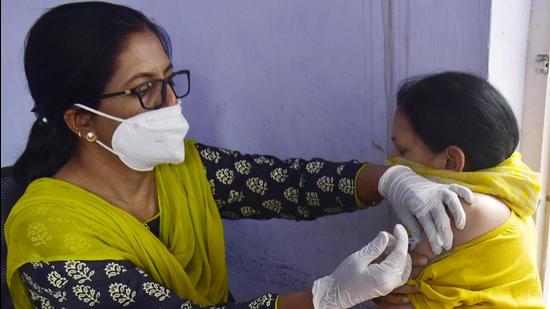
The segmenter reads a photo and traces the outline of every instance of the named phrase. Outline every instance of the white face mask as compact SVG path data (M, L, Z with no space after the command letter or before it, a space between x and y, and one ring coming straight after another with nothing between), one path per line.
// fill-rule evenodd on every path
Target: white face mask
M130 168L137 171L150 171L157 165L165 163L170 163L175 164L183 162L185 158L184 139L189 129L189 125L181 111L181 100L178 100L176 105L145 112L126 119L115 117L81 104L74 105L101 116L120 122L122 123L116 128L111 141L112 149L99 140L95 140L99 145L118 156L122 162Z

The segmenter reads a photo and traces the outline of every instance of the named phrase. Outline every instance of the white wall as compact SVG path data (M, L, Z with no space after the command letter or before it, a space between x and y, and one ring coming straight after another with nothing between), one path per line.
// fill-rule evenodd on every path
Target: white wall
M516 116L518 123L521 129L522 117L528 42L529 24L531 9L531 0L498 0L492 2L491 10L490 39L488 75L489 80L504 96L508 101L512 108Z

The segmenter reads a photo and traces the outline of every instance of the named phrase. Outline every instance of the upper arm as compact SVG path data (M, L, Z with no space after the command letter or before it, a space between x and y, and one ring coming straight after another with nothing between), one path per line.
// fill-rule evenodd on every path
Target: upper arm
M332 162L317 158L306 160L297 158L282 160L273 156L266 155L246 154L221 148L212 147L196 143L195 146L199 152L203 164L206 170L206 176L211 185L211 190L222 217L227 219L250 218L260 219L279 218L302 220L311 220L324 215L352 211L358 209L355 197L355 176L364 163L358 161Z
M475 200L471 205L461 199L462 206L466 215L466 223L464 229L459 230L452 224L453 238L453 248L457 247L466 243L495 229L507 221L510 215L510 210L506 205L495 198L484 194L474 193ZM428 242L425 233L422 242L413 251L414 253L424 255L431 259L434 255Z

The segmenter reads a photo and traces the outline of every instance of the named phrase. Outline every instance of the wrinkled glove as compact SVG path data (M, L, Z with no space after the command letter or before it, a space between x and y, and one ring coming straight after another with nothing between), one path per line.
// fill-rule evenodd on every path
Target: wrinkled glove
M447 250L452 249L453 237L449 217L445 210L445 204L454 220L455 226L459 229L464 229L466 217L458 196L462 197L467 202L471 204L474 198L473 194L468 188L455 184L444 184L436 183L416 174L408 167L400 165L389 167L379 180L378 189L381 195L387 198L392 206L398 218L408 229L413 236L421 235L422 229L426 232L432 250L436 255L440 254L443 248Z
M337 309L348 308L371 299L388 294L394 289L402 285L408 280L411 270L411 258L407 251L408 247L408 238L406 229L399 224L395 227L393 236L386 232L380 232L377 237L360 250L347 257L336 269L331 275L316 280L312 288L314 309ZM378 263L371 263L388 248L390 252L386 258Z

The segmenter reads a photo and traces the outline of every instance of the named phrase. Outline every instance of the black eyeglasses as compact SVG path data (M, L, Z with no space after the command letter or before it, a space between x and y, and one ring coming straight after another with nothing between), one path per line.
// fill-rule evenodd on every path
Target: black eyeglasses
M136 95L139 99L141 106L145 109L157 109L165 103L167 85L169 85L176 97L180 99L188 95L190 88L190 70L180 70L163 79L151 79L133 88L110 93L103 94L97 97L101 99L124 95Z

